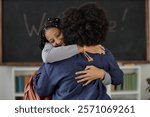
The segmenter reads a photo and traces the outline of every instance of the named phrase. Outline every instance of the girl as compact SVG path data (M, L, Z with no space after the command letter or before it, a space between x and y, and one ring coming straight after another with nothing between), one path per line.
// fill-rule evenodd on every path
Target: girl
M43 27L40 33L40 47L42 50L42 59L44 63L51 63L62 60L69 58L81 52L83 52L83 47L75 45L72 45L64 46L64 38L63 34L60 29L60 19L58 18L48 18L47 22ZM99 78L97 77L101 77L103 78L103 82L106 86L107 85L111 83L111 79L109 74L103 70L93 66L88 66L84 69L87 70L88 68L90 76L94 79ZM90 48L84 48L84 51L87 51L93 53L105 54L104 47L103 47L100 45L97 46L89 49ZM83 86L84 86L90 83L91 81L92 80L88 80L84 82L83 81ZM81 76L82 78L82 75ZM86 77L85 78L86 80Z

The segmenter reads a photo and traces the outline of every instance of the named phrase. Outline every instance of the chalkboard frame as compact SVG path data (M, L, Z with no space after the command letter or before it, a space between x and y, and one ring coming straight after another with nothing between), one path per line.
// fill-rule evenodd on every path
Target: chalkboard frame
M0 64L2 64L2 0L0 0Z
M2 32L3 30L3 23L2 19L3 15L2 12L3 8L2 4L3 0L0 0L0 65L8 65L23 66L38 66L42 63L38 62L12 62L14 61L10 62L7 62L3 61L3 53L4 55L3 50L3 44L2 46L3 38ZM150 15L149 8L150 4L149 0L145 0L146 6L145 12L146 14L146 50L147 48L146 52L147 56L146 54L146 60L138 61L132 60L134 61L129 60L131 61L117 61L119 62L123 64L129 63L128 64L132 63L137 64L146 63L150 63L150 39L149 32L150 34L149 25L150 27L149 19L150 21L149 17Z

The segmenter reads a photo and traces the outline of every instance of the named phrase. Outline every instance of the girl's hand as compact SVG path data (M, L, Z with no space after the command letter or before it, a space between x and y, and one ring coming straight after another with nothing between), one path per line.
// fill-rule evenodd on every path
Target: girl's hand
M83 50L87 52L94 53L95 54L96 53L101 54L105 54L105 48L101 45L97 45L93 46L85 46L84 45Z
M79 53L85 51L82 49L84 48L78 45L77 46Z
M79 75L74 79L77 79L77 83L82 83L83 81L83 86L86 86L87 85L94 80L98 79L102 80L103 79L105 75L105 71L102 69L98 68L94 66L86 66L85 70L76 72L76 75Z

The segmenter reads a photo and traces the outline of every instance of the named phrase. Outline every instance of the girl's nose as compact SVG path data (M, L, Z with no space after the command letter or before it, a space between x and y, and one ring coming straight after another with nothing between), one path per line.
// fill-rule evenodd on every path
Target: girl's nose
M61 46L62 44L62 42L61 41L57 41L56 44L57 46Z
M51 44L55 47L57 46L57 43L55 42Z

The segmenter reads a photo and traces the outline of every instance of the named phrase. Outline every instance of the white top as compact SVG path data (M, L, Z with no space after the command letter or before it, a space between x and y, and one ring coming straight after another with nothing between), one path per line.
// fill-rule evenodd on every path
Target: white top
M46 43L43 50L42 51L42 58L44 63L50 63L66 59L71 57L79 53L78 50L77 45L73 45L65 46L55 47L50 44L51 43Z
M52 63L54 62L63 60L71 57L79 53L77 46L78 45L71 45L65 46L55 47L50 44L51 43L46 43L42 51L42 59L44 63ZM105 76L103 81L102 81L104 85L107 85L111 84L111 75L110 77L109 73L105 72Z

